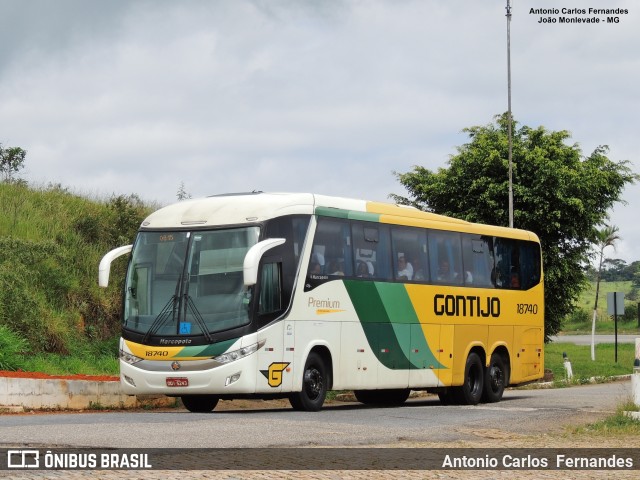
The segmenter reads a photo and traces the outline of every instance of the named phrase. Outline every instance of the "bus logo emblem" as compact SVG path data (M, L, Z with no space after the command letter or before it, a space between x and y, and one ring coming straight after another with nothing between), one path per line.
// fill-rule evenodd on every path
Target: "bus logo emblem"
M268 370L260 370L260 374L261 373L267 378L269 386L273 387L277 387L281 385L283 380L283 375L282 373L290 363L273 362L269 367Z
M173 361L171 365L171 369L175 371L179 370L181 367L180 363L177 361Z

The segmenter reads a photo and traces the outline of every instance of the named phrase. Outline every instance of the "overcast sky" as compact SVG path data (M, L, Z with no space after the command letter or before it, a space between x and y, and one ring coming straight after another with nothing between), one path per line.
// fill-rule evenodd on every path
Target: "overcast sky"
M445 166L455 147L467 141L462 128L491 123L495 115L507 110L506 0L186 0L178 1L0 0L0 142L7 146L20 146L28 151L23 177L36 184L59 183L77 193L102 196L135 193L145 200L166 204L174 201L181 182L193 197L236 191L302 191L386 201L389 193L405 194L391 171L405 172L419 164L433 170ZM523 125L570 131L586 156L601 144L609 145L611 160L629 160L640 173L640 4L632 0L513 0L511 43L514 118ZM619 227L623 240L609 255L629 261L640 260L640 185L625 189L626 206L616 205L611 222ZM617 23L606 23L606 15L598 15L600 24L538 23L542 16L529 13L531 8L627 8Z

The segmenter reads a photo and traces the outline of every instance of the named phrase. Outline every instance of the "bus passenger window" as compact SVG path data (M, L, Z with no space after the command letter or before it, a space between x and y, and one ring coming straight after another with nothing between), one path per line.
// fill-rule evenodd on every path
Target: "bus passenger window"
M463 260L465 276L464 279L466 285L482 287L492 287L491 274L494 262L493 259L492 237L487 237L468 234L463 234L462 238L463 252Z
M437 283L455 285L459 285L463 283L464 275L462 269L461 244L460 233L432 231L429 232L429 251L431 278Z
M281 271L281 263L265 263L262 268L262 274L260 287L259 308L259 314L263 315L280 311L282 307Z
M352 254L354 265L355 276L359 278L365 278L388 279L388 231L384 226L375 224L369 224L362 222L352 222L353 243Z
M540 282L540 257L540 249L538 244L534 242L522 242L520 246L520 259L521 279L522 281L521 288L526 290L532 288Z
M494 243L495 261L495 284L497 288L512 289L521 289L520 272L520 267L519 242L516 240L496 238Z
M353 271L351 256L351 246L350 226L347 221L319 217L312 248L312 254L307 269L305 287L305 291L312 289L323 283L341 276L351 276Z
M394 227L391 232L394 267L394 276L396 280L403 281L424 281L428 279L428 272L425 271L424 266L428 265L427 258L427 246L426 231L418 228L408 228Z

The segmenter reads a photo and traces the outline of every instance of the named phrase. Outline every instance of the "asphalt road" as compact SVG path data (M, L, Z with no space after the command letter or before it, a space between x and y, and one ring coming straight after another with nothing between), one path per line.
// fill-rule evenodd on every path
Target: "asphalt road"
M591 345L591 335L561 335L559 336L554 336L550 337L552 342L561 343L571 343L577 345ZM614 334L597 334L595 337L595 344L606 343L614 343L615 339ZM640 337L640 335L618 335L618 343L635 343L635 339Z
M411 400L401 407L375 408L355 403L333 403L317 413L295 412L284 403L239 403L223 402L212 414L195 414L180 410L171 411L10 414L0 416L1 446L93 447L98 448L126 447L151 448L237 447L394 445L400 442L440 442L477 441L488 435L537 435L550 432L561 432L565 425L593 421L610 413L630 396L630 381L559 389L531 390L508 390L502 402L475 406L442 406L434 395Z

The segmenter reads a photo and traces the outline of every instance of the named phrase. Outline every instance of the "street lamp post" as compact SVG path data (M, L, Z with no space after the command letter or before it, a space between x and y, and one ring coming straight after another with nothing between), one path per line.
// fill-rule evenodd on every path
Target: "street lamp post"
M507 0L506 12L507 22L507 59L508 81L508 143L509 183L509 227L514 228L513 185L512 177L513 173L512 152L512 124L511 101L511 69L510 46L510 34L511 12L511 4L510 0Z

